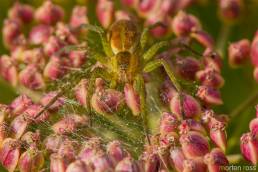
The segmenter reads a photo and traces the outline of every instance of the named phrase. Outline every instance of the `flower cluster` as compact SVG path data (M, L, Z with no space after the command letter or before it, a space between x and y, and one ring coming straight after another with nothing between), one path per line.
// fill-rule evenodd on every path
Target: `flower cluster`
M74 7L69 23L67 24L63 22L64 15L64 11L60 6L53 4L50 0L44 2L39 8L35 9L29 5L16 2L12 8L8 11L8 18L4 21L3 32L3 38L5 46L11 51L11 55L2 55L0 62L0 73L4 79L5 79L13 86L21 85L33 90L42 90L45 86L47 82L55 80L63 76L70 69L79 67L86 61L86 53L83 51L72 51L70 52L62 51L62 48L68 45L79 44L79 32L78 27L82 24L89 23L86 14L86 8L82 6L78 6Z

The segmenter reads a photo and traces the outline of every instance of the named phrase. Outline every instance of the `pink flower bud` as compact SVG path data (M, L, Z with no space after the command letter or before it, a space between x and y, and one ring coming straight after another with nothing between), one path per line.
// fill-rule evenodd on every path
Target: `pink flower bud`
M258 67L256 67L253 72L253 75L256 82L258 83Z
M62 119L53 125L52 128L53 131L58 134L64 134L71 133L77 130L78 128L79 127L87 125L88 121L88 119L84 116L77 115L73 114L69 114L71 115L66 116Z
M175 168L178 172L182 172L184 168L183 165L184 160L186 159L184 154L181 148L179 147L171 147L170 152L169 161L171 166Z
M74 67L78 67L82 66L85 62L87 58L86 52L82 51L72 51L69 53L69 57L72 63L73 68Z
M12 19L16 19L20 20L24 23L28 23L32 21L33 20L34 10L32 6L24 4L22 4L18 2L16 2L12 8L8 11L8 17Z
M61 7L54 4L49 0L48 0L44 2L43 5L36 10L35 17L37 21L43 24L52 25L56 24L57 22L62 20L64 15L64 12L62 8Z
M91 102L91 104L94 110L99 113L102 114L111 114L118 111L120 107L124 104L124 100L123 95L121 92L111 89L108 89L104 90L97 90L92 97Z
M157 26L150 31L153 36L157 38L164 36L167 32L168 31L167 22L168 24L168 19L162 14L158 14L154 13L152 14L148 17L148 18L146 22L146 25L152 25L159 22L163 24L163 26Z
M250 56L251 54L251 59L254 66L258 67L258 31L256 31L256 33L252 42L251 47L251 52Z
M160 90L160 96L163 103L167 105L171 100L177 93L177 92L172 84L170 80L165 80L162 84Z
M164 113L163 111L162 116L160 120L160 127L159 132L160 130L161 135L164 135L171 132L176 131L179 124L179 120L178 119L175 115L165 112Z
M121 20L130 20L131 18L130 14L125 11L119 10L118 9L115 13L115 17L116 21Z
M258 141L256 136L251 133L247 133L243 134L240 140L241 142L240 146L241 150L242 153L245 158L245 159L249 161L255 165L257 164L258 160Z
M210 137L213 142L220 148L225 152L227 144L227 137L225 127L225 123L222 122L217 120L218 119L212 118L211 119L209 124L210 132Z
M211 172L219 172L224 171L223 168L224 167L228 165L229 165L229 163L226 156L225 155L219 148L213 148L211 152L205 155L204 160L204 161L208 167L208 171Z
M18 167L20 171L21 172L33 172L38 171L43 167L44 163L44 158L43 153L36 149L35 149L29 148L31 149L27 149L24 153L22 153L19 160Z
M49 118L49 114L50 115L48 111L45 111L38 116L39 112L44 108L43 106L36 104L34 104L30 106L23 112L23 114L29 122L40 123L45 121Z
M42 49L41 48L37 48L25 50L17 50L17 47L15 50L19 51L18 52L14 54L12 54L12 58L14 58L22 62L22 63L29 64L34 64L40 68L43 68L45 65L46 58L45 57Z
M82 161L81 160L77 160L72 163L70 164L69 165L66 170L66 172L92 172L91 168L86 164Z
M210 105L219 105L223 104L219 90L216 89L212 87L206 86L199 86L196 96L197 95L205 104Z
M242 8L242 0L219 0L219 10L222 18L227 21L233 21L237 19L238 19L241 14Z
M65 70L64 65L61 58L54 56L52 57L51 57L49 61L45 67L44 71L43 72L44 77L50 80L55 80L61 77L65 74Z
M124 88L125 100L125 101L127 105L131 110L133 114L134 115L136 116L140 114L140 98L138 94L135 90L132 85L128 84L126 84Z
M176 65L177 71L181 77L185 78L183 79L194 80L195 78L195 76L196 72L200 69L200 65L199 61L194 58L190 57L182 58L181 57L176 59Z
M8 124L4 122L0 122L0 146L6 137L7 139L8 133L9 131L7 130L9 130L8 125Z
M86 106L87 106L87 102L88 86L88 80L86 79L82 79L79 83L75 88L75 95L76 99L81 105Z
M42 75L39 70L36 66L36 65L31 64L33 65L29 65L25 68L19 73L19 80L21 84L30 89L35 90L39 90L44 88L45 87L45 83L43 79Z
M114 165L115 165L128 155L129 154L125 151L124 150L120 142L115 140L115 141L110 142L107 146L107 153L110 158L112 161Z
M194 40L195 40L200 44L206 48L213 48L214 46L214 41L212 37L208 33L201 30L198 30L196 29L192 31L191 36Z
M209 86L212 87L217 88L221 88L224 84L225 81L224 80L222 76L217 71L210 67L208 68L203 69L205 70L201 70L196 73L196 78L200 81L201 85Z
M197 120L191 119L185 119L187 120L183 120L180 125L179 128L181 134L185 134L190 131L196 131L201 133L205 135L206 134L206 130L205 129L200 122L195 121Z
M125 158L116 165L115 170L117 172L139 172L139 168L137 164L132 158L128 157Z
M21 95L19 96L13 100L9 107L10 107L11 112L13 116L17 116L23 113L29 106L33 104L32 100L27 96L25 95Z
M20 146L17 140L10 138L6 138L1 145L0 150L0 161L3 167L4 167L10 172L14 172L18 163L19 158L20 154Z
M35 26L34 26L30 32L29 37L30 42L33 44L39 45L40 44L46 43L51 35L53 31L52 27L47 25L37 25Z
M186 134L181 135L180 140L179 140L182 146L182 148L184 155L188 158L192 158L201 157L205 155L205 154L209 152L209 145L208 140L200 133L195 131L191 131Z
M43 46L44 50L44 53L49 56L55 55L53 54L59 51L57 50L62 50L60 49L64 46L63 45L59 39L55 36L50 36L48 40Z
M96 10L97 16L99 21L104 28L108 28L111 24L113 22L114 12L114 2L107 0L98 0Z
M13 137L17 139L18 139L26 132L28 125L28 120L22 115L17 116L12 122L11 121L10 128L12 136Z
M29 131L24 134L23 135L21 139L21 141L27 145L29 145L29 147L33 147L33 148L37 147L38 143L39 145L40 139L40 134L39 130L37 130L34 132Z
M188 160L184 160L183 165L184 168L183 172L205 172L207 171L207 167L203 161L202 159L186 159Z
M48 135L44 141L44 143L46 150L47 150L52 153L57 153L60 147L63 143L67 141L67 138L63 135L49 135L49 137Z
M203 54L203 62L205 66L205 67L209 68L208 67L212 68L219 73L220 73L222 66L222 60L219 54L214 51L210 48L206 48L206 49Z
M76 141L71 141L67 139L63 142L62 143L59 148L57 153L63 157L66 161L66 162L70 162L69 163L75 160L77 152L78 144Z
M148 150L142 154L141 160L143 163L143 168L145 172L156 172L156 171L159 167L160 162L159 161L159 156L157 152L159 150L156 150L152 148L152 150Z
M16 20L8 19L4 21L3 32L2 30L3 36L3 41L6 48L10 49L14 49L19 43L19 37L21 33L21 24Z
M174 18L171 24L172 29L176 36L188 36L191 32L193 29L197 29L197 30L201 29L201 25L199 21L195 16L191 15L188 14L180 10Z
M189 95L185 94L180 95L178 94L175 96L174 96L170 103L170 108L172 112L176 114L179 119L181 119L183 116L184 115L189 118L199 115L201 113L201 109L200 105L197 100L193 97ZM182 104L182 108L181 106Z
M55 91L51 92L50 92L46 94L41 98L40 103L43 106L47 106L50 101L57 96L58 92L53 92ZM65 98L64 97L60 97L47 109L53 111L59 110L58 109L62 106L63 106L65 102Z
M18 81L18 74L17 69L14 63L10 57L6 55L2 55L4 56L1 56L0 61L0 72L1 76L13 86L15 87L17 85Z
M51 154L50 157L50 172L66 172L66 167L67 169L68 164L63 157L55 153L53 154Z
M245 39L243 39L239 41L231 44L230 45L228 49L228 53L229 63L232 67L238 66L243 64L248 60L250 52L250 44L249 40Z
M92 162L91 162L93 166L94 171L99 172L113 171L112 163L108 156L105 153L99 152L94 156L92 158Z
M164 134L160 135L159 142L160 146L164 148L168 148L172 146L176 146L174 145L178 144L179 137L177 133L175 132L171 132Z
M146 17L154 12L154 10L159 10L156 8L160 5L159 4L158 0L141 0L143 1L139 1L138 9L138 13L139 12L141 16Z
M258 118L254 118L249 124L249 128L251 132L252 134L253 132L253 134L258 136Z
M86 24L88 23L87 12L87 8L84 6L75 6L73 9L72 14L70 20L70 25L72 28L76 28L81 26L82 24Z
M76 36L72 34L70 29L69 26L61 22L59 22L56 27L55 34L60 40L66 42L70 44L78 44L78 41L76 37L74 37Z

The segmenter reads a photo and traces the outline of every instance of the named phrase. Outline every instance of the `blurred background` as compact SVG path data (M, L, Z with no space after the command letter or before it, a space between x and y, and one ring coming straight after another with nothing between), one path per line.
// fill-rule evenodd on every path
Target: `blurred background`
M248 131L248 123L255 115L255 110L254 105L258 103L257 92L258 94L258 86L255 82L252 76L252 67L249 63L240 68L234 69L230 68L228 64L226 52L228 45L232 42L245 38L252 40L255 32L258 28L258 0L245 0L245 5L244 12L240 20L236 23L229 26L222 22L218 14L218 8L215 0L207 0L206 3L197 4L192 6L186 10L199 18L203 26L204 30L211 34L218 44L218 49L224 56L224 65L222 74L226 82L224 86L221 90L224 104L216 108L217 112L225 114L236 114L231 120L228 130L229 144L230 148L228 153L235 153L239 152L239 138L243 132ZM4 80L0 78L0 103L4 103L8 104L17 94L13 88L7 84ZM4 20L7 15L7 11L15 1L7 0L0 0L0 28L2 28ZM85 0L52 0L56 3L66 8L66 15L70 13L72 8L76 3L85 4ZM88 5L93 7L88 7L88 11L89 19L92 24L97 23L95 16L95 8L89 0ZM22 2L31 4L37 6L41 4L43 0L19 0ZM0 54L2 55L8 52L0 41ZM2 36L0 33L0 40L2 40ZM116 3L119 7L119 2Z

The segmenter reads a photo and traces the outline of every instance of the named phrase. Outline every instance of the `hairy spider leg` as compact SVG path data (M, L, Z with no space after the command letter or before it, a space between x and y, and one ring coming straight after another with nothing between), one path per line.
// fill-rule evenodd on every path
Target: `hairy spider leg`
M162 41L157 43L156 43L149 48L143 55L142 57L144 60L144 62L145 64L154 58L157 53L160 49L165 48L170 46L170 42L168 41Z

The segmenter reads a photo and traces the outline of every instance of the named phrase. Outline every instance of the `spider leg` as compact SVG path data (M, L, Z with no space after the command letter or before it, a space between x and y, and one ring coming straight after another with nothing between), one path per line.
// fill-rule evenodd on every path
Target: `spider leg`
M59 56L63 53L68 53L74 50L74 51L78 50L79 51L83 51L87 50L87 47L85 45L79 46L81 45L69 45L65 46L59 50L54 54L57 56Z
M140 39L140 44L142 49L145 49L148 41L149 31L154 28L158 26L160 26L164 27L166 25L162 24L164 23L158 22L145 28L142 33Z
M151 142L149 136L149 131L147 121L146 107L146 103L145 86L143 76L139 74L138 76L137 74L135 81L134 86L139 95L140 99L140 112L143 124L145 134L149 145L151 144Z
M108 57L112 57L113 55L113 53L109 43L108 42L105 36L105 32L101 27L88 24L83 24L78 28L84 28L94 32L98 33L101 39L102 45L105 53Z
M181 92L181 87L176 78L173 71L171 69L169 64L163 59L156 59L158 60L154 60L146 64L143 70L144 72L148 72L147 73L152 71L161 66L163 66L171 81L174 85L177 91L180 92Z
M146 63L152 59L157 53L161 48L168 47L170 46L170 43L167 41L162 41L157 43L156 43L149 48L143 55L144 62Z

